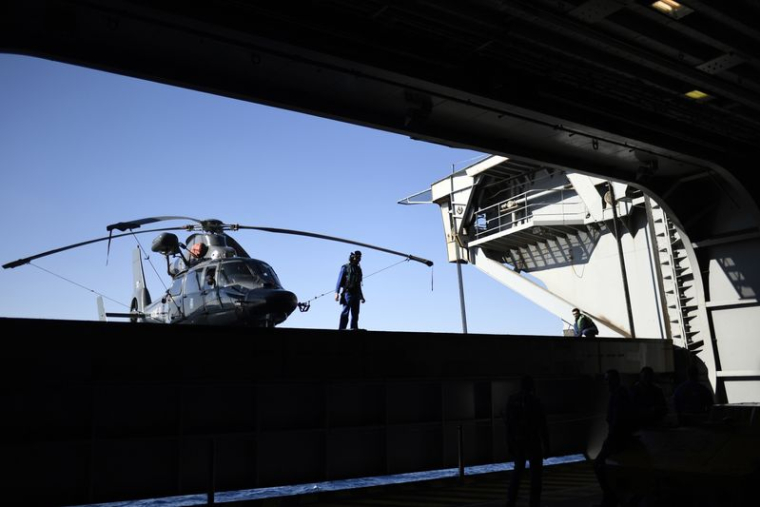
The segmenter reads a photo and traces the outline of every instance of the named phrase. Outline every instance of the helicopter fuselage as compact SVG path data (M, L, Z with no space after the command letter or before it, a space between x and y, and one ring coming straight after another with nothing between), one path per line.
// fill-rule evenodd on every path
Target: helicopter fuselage
M297 306L297 296L283 288L274 270L265 262L249 258L232 257L215 260L203 261L174 276L172 284L161 299L145 307L138 320L155 323L229 325L273 326L285 321Z

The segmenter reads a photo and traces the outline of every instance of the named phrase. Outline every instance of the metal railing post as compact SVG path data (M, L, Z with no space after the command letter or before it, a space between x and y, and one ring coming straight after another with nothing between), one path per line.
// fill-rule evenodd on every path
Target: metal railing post
M212 506L215 502L215 472L216 450L216 442L214 437L211 437L209 444L209 465L208 474L209 472L208 481L209 481L207 493L207 504Z
M636 338L629 287L625 261L625 257L622 245L622 238L617 225L618 220L617 207L617 200L611 183L607 181L608 190L610 194L612 203L611 203L613 218L612 222L614 234L616 239L623 286L629 324L630 333L632 338Z
M464 471L463 446L463 428L461 424L458 427L458 459L459 475L459 479L462 480L465 474Z

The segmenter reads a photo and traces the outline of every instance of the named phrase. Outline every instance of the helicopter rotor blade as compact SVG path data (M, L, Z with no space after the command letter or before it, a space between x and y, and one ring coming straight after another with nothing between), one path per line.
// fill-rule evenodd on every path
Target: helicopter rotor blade
M13 268L27 264L34 260L61 252L73 249L78 247L112 239L137 234L178 230L187 230L187 227L175 227L171 228L162 228L138 231L106 236L54 249L45 252L4 264L2 267L5 269Z
M144 224L153 223L161 221L174 220L190 220L206 226L201 220L192 217L176 216L161 216L159 217L150 217L124 222L120 222L108 225L106 229L109 233L107 249L106 264L110 255L110 247L114 229L121 231L133 230L139 228Z
M151 217L130 221L114 223L116 224L107 225L106 230L110 232L116 229L123 232L127 230L131 230L139 228L145 224L153 223L161 221L174 220L190 220L200 224L204 222L200 220L192 217L176 216L162 216L160 217Z
M407 258L407 259L425 264L429 267L433 265L432 261L416 256L369 244L341 238L309 232L288 229L254 226L246 226L235 224L229 225L231 230L255 230L276 233L304 236L356 245Z

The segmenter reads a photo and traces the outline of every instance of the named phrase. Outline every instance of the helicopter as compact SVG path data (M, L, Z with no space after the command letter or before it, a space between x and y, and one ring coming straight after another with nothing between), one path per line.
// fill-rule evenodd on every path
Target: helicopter
M128 313L105 313L101 298L98 302L101 317L127 318L131 321L168 324L239 325L255 327L273 327L285 321L297 307L303 311L309 310L309 303L299 303L296 295L283 287L275 271L267 262L252 258L245 250L227 231L251 230L304 236L356 245L380 251L432 266L432 261L412 255L369 244L306 231L225 223L217 219L199 219L181 216L158 216L107 225L108 236L68 245L4 264L3 269L13 268L27 264L36 259L98 242L108 241L107 256L113 239L144 233L159 233L152 242L151 250L165 256L167 273L173 281L161 298L153 302L147 288L142 261L142 251L138 246L133 253L133 293ZM192 221L190 225L139 230L143 225L172 220ZM184 243L171 231L185 231L191 233Z

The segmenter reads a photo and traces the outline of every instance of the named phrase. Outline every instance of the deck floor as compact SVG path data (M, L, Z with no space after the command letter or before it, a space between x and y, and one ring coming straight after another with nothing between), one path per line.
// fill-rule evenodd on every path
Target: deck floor
M311 507L495 507L505 505L507 485L511 471L464 477L461 481L455 479L393 485L389 487L373 488L369 491L357 490L346 490L323 495L304 495L297 497L282 497L243 503L238 505L269 507L307 505ZM541 507L589 507L601 502L601 492L593 472L591 461L544 467ZM517 506L528 507L529 485L529 472L523 478Z

